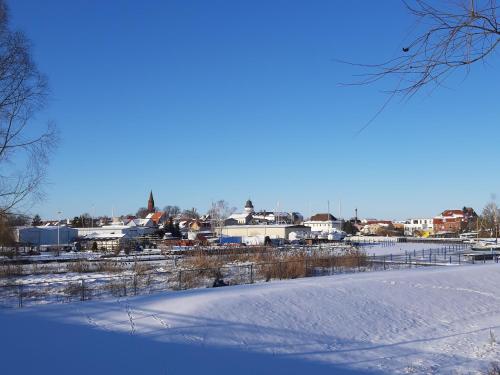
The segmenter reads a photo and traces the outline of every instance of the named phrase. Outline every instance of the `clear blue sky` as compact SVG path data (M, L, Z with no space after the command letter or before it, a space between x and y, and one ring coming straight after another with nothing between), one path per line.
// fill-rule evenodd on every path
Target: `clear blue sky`
M49 77L52 94L50 104L36 121L55 120L61 130L61 143L50 165L46 199L31 210L52 218L59 209L68 217L95 209L96 214L125 214L145 205L151 188L159 208L169 204L206 211L212 200L223 199L240 208L249 196L257 208L274 209L278 200L282 209L306 214L326 210L328 199L335 214L338 200L342 201L343 216L352 216L356 206L363 217L400 218L435 215L444 209L469 205L479 210L499 188L500 102L498 94L500 83L498 52L486 65L476 65L464 82L461 75L451 79L447 88L415 96L410 102L395 102L359 136L354 135L386 100L380 90L391 86L347 87L338 86L360 71L333 61L339 59L374 63L395 56L412 22L399 1L185 1L9 0L12 26L24 30L32 41L37 65Z

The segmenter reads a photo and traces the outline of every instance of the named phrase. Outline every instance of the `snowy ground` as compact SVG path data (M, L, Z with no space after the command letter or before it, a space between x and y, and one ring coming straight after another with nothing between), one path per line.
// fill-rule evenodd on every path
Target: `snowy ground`
M20 309L0 310L0 324L2 335L0 342L1 374L185 374L192 373L215 374L307 374L447 373L451 374L472 373L485 368L493 361L500 361L500 347L494 336L500 337L500 264L380 272L314 278L212 289L201 289L114 300L94 301Z
M391 255L389 254L398 255L408 253L410 254L414 252L419 253L423 250L427 253L430 250L437 250L446 248L453 252L458 251L466 251L470 250L470 246L461 244L432 243L412 243L410 242L406 243L388 242L384 243L380 243L366 244L361 244L361 248L369 255Z

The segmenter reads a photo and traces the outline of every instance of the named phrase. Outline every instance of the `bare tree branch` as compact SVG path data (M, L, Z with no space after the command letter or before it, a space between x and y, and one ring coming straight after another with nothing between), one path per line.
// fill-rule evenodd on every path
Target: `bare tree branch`
M403 48L399 56L378 64L360 64L341 61L344 63L361 68L366 71L356 76L360 79L343 85L366 85L374 83L389 77L397 78L397 86L387 91L391 99L396 95L408 99L425 87L433 86L438 87L455 71L464 70L468 75L471 65L484 60L493 54L500 42L500 32L497 16L498 7L495 0L479 0L435 1L439 6L432 5L430 0L414 0L410 2L406 0L402 0L409 13L415 17L422 30ZM387 106L387 102L383 105L382 110Z
M37 69L31 58L30 44L23 33L9 30L7 10L4 1L0 0L0 216L5 215L19 207L23 202L39 198L41 193L41 187L43 183L49 154L57 142L57 131L53 124L41 126L33 120L34 114L43 108L48 91L46 79Z

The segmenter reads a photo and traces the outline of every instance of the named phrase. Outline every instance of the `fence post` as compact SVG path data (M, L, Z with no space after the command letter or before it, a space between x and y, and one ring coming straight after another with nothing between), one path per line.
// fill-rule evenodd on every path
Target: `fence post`
M81 281L81 301L84 301L85 299L85 284L83 278Z
M460 266L461 263L461 255L459 252L458 257L458 262Z
M134 294L135 295L137 295L137 275L134 275L133 278Z
M18 288L18 296L19 300L18 303L18 307L21 308L23 307L22 292L22 285L19 285Z
M178 281L178 288L181 289L182 289L182 270L179 270Z
M250 283L253 283L253 264L251 264L250 267Z
M386 261L385 263L386 259L385 254L383 257L383 269L386 270Z

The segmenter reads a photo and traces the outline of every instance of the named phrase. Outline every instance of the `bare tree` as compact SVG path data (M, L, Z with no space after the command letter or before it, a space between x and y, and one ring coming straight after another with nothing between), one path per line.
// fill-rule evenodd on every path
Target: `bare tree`
M481 229L486 231L492 236L496 236L498 229L498 224L499 226L498 220L500 220L500 210L493 198L483 209L480 219Z
M166 205L163 209L167 217L172 217L178 215L181 211L181 209L177 206Z
M37 197L41 192L41 185L44 179L49 154L57 139L55 127L51 124L41 126L32 120L35 113L43 108L47 93L47 86L45 77L38 71L31 57L29 42L22 32L9 30L7 9L4 1L0 0L0 175L0 215L6 214L31 198Z
M144 218L148 215L149 211L146 207L140 207L137 211L135 216L138 218Z
M396 78L395 86L388 91L389 97L383 106L365 126L372 122L396 95L409 98L425 87L439 87L452 73L463 70L467 75L472 64L485 60L495 52L500 40L500 31L497 15L499 8L496 4L496 0L459 0L434 2L425 0L402 0L407 10L416 20L416 31L411 41L403 47L399 56L377 64L359 64L347 62L348 64L360 67L366 72L358 75L360 80L345 85L366 85L391 77Z
M199 215L196 209L194 208L190 209L186 209L182 211L182 217L185 219L198 219L199 217Z
M222 226L227 218L236 211L236 207L232 207L224 200L220 200L213 203L207 214L209 214L212 225L212 231L215 231L216 228Z

